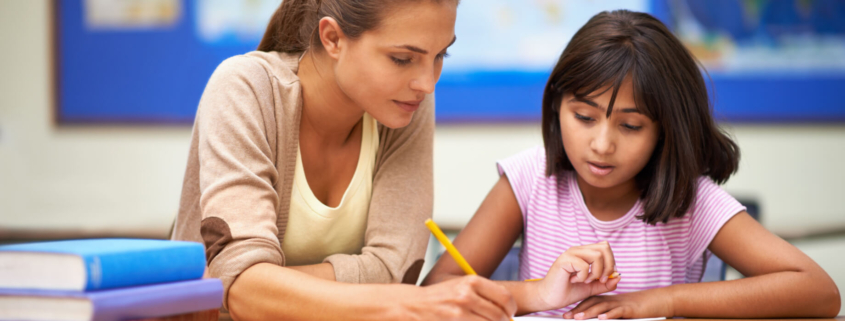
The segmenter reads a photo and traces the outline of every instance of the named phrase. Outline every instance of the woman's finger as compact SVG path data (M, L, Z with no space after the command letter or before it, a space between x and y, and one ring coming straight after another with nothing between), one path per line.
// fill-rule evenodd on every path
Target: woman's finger
M482 299L489 302L495 306L500 315L507 317L508 319L516 313L517 305L510 292L506 288L491 281L480 277L476 277L471 284L480 297Z
M493 321L505 321L510 319L511 315L505 312L501 307L496 304L481 297L476 295L471 299L469 308L472 313L486 320Z

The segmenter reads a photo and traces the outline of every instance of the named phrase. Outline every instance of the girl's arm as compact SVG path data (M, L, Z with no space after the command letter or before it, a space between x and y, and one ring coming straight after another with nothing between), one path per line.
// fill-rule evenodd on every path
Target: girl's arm
M434 286L424 288L402 284L352 284L329 281L291 269L268 263L259 263L247 269L235 280L230 289L228 306L231 316L236 320L435 320L506 320L515 313L516 307L508 291L488 280L475 276L467 276Z
M723 226L708 247L712 252L747 277L738 280L676 285L664 288L624 294L611 297L594 297L586 300L564 317L582 319L597 317L602 313L607 319L661 316L675 316L709 318L774 318L797 317L836 317L840 308L840 295L835 284L825 271L809 257L793 246L770 232L743 211L732 218Z
M546 277L541 281L531 282L495 281L510 291L517 303L517 315L560 308L590 296L614 290L619 278L607 281L607 276L613 273L615 265L610 247L606 242L569 249L556 260ZM468 224L455 239L454 244L472 267L480 276L489 277L494 272L523 230L522 215L516 197L506 176L502 175ZM449 255L442 255L422 284L429 285L442 282L465 274ZM593 279L601 279L597 282L584 282ZM595 267L590 274L590 263Z

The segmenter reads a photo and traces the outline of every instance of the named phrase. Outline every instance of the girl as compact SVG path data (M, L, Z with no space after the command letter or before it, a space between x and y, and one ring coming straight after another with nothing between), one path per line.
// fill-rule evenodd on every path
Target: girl
M433 92L447 49L453 42L457 0L392 1L388 0L285 0L272 18L258 51L231 58L219 65L209 81L198 108L174 239L205 242L209 275L224 281L223 305L236 320L292 320L473 319L502 320L514 314L516 306L506 289L480 277L467 277L435 288L415 287L429 235L422 222L432 214L432 152L434 121ZM382 285L349 283L401 283L405 284Z
M712 117L705 84L694 58L661 22L647 14L621 10L597 14L574 35L553 70L544 93L542 129L545 148L530 149L498 163L500 179L454 243L480 275L490 276L521 233L523 237L519 276L524 279L544 278L534 282L500 282L514 294L520 314L540 311L577 319L598 318L603 319L672 316L722 318L833 317L839 312L840 296L830 277L805 254L768 231L747 214L743 206L719 187L738 167L739 147L718 129ZM713 253L748 277L732 281L699 283L705 263ZM449 256L442 256L423 284L433 284L461 275L461 270ZM606 291L614 296L595 296ZM617 270L621 277L609 278Z

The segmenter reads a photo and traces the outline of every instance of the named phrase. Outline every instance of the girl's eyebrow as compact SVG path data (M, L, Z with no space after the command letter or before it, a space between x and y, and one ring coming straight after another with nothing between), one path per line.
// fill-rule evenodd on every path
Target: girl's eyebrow
M396 45L392 47L405 49L422 54L428 54L428 51L418 47L411 45ZM450 43L445 49L449 47L453 44L454 44L456 40L456 36L454 36L452 41Z
M600 105L593 101L585 98L574 97L569 101L570 103L575 102L580 102L596 108L602 111L602 112L606 112L607 108L604 106ZM619 111L625 113L637 113L642 114L637 108L631 107L624 107L622 108L614 108L614 111Z

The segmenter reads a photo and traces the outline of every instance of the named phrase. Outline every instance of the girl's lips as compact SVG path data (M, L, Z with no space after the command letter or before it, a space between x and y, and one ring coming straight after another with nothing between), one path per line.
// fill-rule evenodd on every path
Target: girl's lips
M588 162L589 167L592 173L597 176L605 176L611 173L615 167L613 166L602 164L598 164L590 162Z
M422 101L400 101L394 100L393 102L399 107L406 111L411 112L412 112L416 111L419 107L419 106Z

